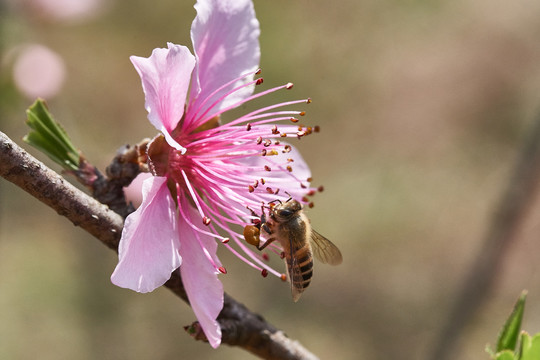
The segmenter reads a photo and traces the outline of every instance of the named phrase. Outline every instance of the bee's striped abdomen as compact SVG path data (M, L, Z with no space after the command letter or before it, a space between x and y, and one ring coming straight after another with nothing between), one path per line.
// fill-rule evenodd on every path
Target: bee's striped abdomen
M305 246L297 250L295 256L297 260L298 265L300 272L301 278L297 279L300 286L304 289L308 287L311 281L313 274L313 258L311 252L310 244L306 244Z

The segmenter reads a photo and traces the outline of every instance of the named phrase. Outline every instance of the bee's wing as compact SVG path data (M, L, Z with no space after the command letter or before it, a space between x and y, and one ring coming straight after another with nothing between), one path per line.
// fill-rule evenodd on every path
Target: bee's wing
M303 284L304 280L301 271L298 261L294 256L290 258L286 259L287 269L289 279L291 286L291 291L294 302L297 302L304 290Z
M339 249L329 240L314 230L312 228L311 239L312 249L313 253L317 259L323 263L327 263L331 265L337 265L342 263L342 255Z

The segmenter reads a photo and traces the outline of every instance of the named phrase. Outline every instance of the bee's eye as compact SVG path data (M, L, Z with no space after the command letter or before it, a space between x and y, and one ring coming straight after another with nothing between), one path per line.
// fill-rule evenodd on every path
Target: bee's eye
M282 209L278 211L278 215L285 218L289 217L293 215L293 212L290 210L284 209Z

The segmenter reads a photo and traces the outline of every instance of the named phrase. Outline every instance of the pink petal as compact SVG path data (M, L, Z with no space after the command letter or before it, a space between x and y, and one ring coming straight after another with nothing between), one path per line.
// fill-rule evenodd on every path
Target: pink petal
M180 244L178 238L176 206L167 187L167 177L152 177L145 180L143 184L143 200L141 206L133 213L129 215L126 219L119 246L119 262L111 277L111 281L118 286L131 289L143 293L152 291L163 284L170 278L171 272L180 266L182 259L179 254L179 248Z
M255 16L252 0L199 0L196 4L197 15L192 24L191 35L197 62L193 77L192 89L190 96L192 103L189 107L201 114L205 111L197 109L201 106L203 101L222 85L258 68L260 56L260 51L258 38L260 33L259 23ZM215 108L212 113L244 99L253 93L253 86L249 86L230 95ZM233 89L253 79L253 75L240 80L212 95L210 100L203 105L204 110L216 100Z
M171 137L171 132L175 129L183 115L185 102L191 76L196 60L187 47L168 43L168 49L160 48L154 49L151 56L147 58L132 56L130 58L141 78L145 99L145 106L148 113L148 119L156 128L164 134L169 144L179 150L186 150Z
M187 222L185 219L180 219L179 226L180 241L182 247L183 263L180 269L183 282L192 308L202 328L212 347L217 348L221 342L221 329L219 324L216 320L223 306L223 299L224 295L223 286L217 276L219 272L209 259L209 257L216 259L217 244L213 238L195 231ZM187 216L191 216L189 220L192 224L197 224L201 221L199 215L189 205L185 204L184 210Z

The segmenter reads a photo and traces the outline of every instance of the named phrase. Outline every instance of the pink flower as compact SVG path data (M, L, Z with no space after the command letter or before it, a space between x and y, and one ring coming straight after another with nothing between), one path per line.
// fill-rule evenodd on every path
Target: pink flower
M293 125L304 112L282 109L291 104L310 103L309 99L291 101L264 107L221 125L221 115L251 100L282 89L291 89L291 83L253 95L254 86L262 83L262 79L255 79L259 61L259 27L251 0L199 0L195 6L197 15L192 25L191 32L195 57L186 47L169 43L167 49L155 49L149 58L131 57L142 81L149 121L161 132L148 146L148 164L153 176L143 182L143 200L140 207L126 219L119 248L119 262L111 278L114 284L140 292L149 292L164 284L178 267L193 310L212 346L217 348L221 341L221 330L216 319L223 306L223 288L217 274L226 273L215 253L219 243L266 276L269 272L281 278L280 273L267 266L260 254L252 251L243 238L242 227L249 224L253 217L247 207L260 210L261 204L278 199L296 198L308 203L307 195L313 195L317 190L309 187L310 173L308 166L294 148L281 140L287 137L301 138L315 129ZM267 247L279 254L278 244Z

